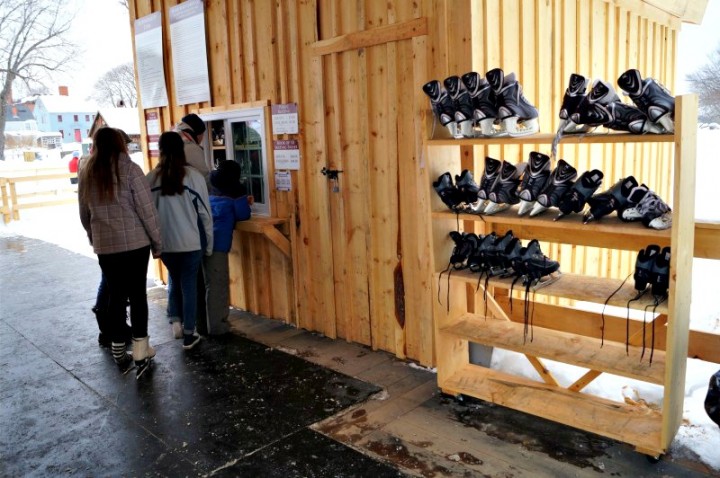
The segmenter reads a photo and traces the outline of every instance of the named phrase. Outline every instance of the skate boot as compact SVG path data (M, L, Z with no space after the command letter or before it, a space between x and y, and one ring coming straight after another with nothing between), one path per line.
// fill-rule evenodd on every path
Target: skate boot
M547 183L551 172L550 163L550 157L544 154L532 151L529 155L528 165L522 179L519 190L520 205L518 211L518 215L523 215L529 212L541 192L545 187Z
M508 230L505 235L497 239L485 252L486 260L488 267L488 276L492 277L500 275L501 276L508 274L512 267L510 260L506 255L508 251L512 251L514 247L519 244L519 239L514 236L512 230Z
M578 213L583 210L588 199L592 196L602 183L603 173L596 169L595 170L587 171L582 174L568 192L562 196L558 205L560 214L554 219L557 220L570 213Z
M476 248L479 241L478 236L473 233L461 233L456 231L452 231L448 234L455 244L449 261L453 268L457 270L465 269L468 265L467 263L469 258Z
M547 257L541 250L539 243L537 239L533 239L521 254L522 267L525 273L523 284L535 290L550 284L556 281L560 278L559 267L559 262L553 260Z
M621 219L625 221L642 221L645 226L657 229L666 229L672 226L670 212L670 208L657 194L650 190L646 185L643 184L632 189L628 197L628 205L619 214ZM660 218L665 214L665 218Z
M502 162L496 159L490 157L486 157L484 170L482 175L477 194L478 200L474 203L469 205L464 212L475 214L482 214L486 206L489 195L495 182L499 176Z
M457 124L455 121L455 109L453 103L446 90L443 89L439 81L433 80L423 85L422 89L430 99L432 109L436 118L442 126L447 127L453 137L457 137Z
M496 232L492 232L484 236L479 237L475 247L471 253L467 261L470 271L476 273L480 271L481 275L489 269L489 265L487 261L487 252L498 239Z
M487 80L483 78L476 72L470 72L462 75L462 80L470 94L473 106L473 118L479 130L479 136L490 137L507 136L506 132L502 127L497 125L498 111L498 102L496 94Z
M590 80L581 75L573 73L570 77L569 83L564 96L559 115L561 120L559 125L558 132L563 134L582 133L586 132L590 129L588 126L575 123L570 116L575 113L579 105L586 96L587 88Z
M507 161L503 161L499 176L494 185L488 197L489 204L486 207L484 213L488 215L497 213L509 208L520 201L517 190L520 183L521 177L525 170L526 166L524 162L517 165L513 165Z
M653 267L655 263L656 257L660 254L661 250L658 245L650 245L643 249L640 250L636 259L635 270L633 276L635 289L639 292L644 292L649 284L652 282Z
M467 170L463 170L461 174L455 176L455 187L459 190L462 200L465 204L461 208L463 210L478 200L478 195L479 187L475 182L471 171Z
M514 73L505 76L501 69L497 68L487 72L486 78L497 95L499 101L498 116L501 120L505 129L510 136L523 136L533 134L539 132L538 111L523 95L521 86L516 79Z
M545 188L540 194L530 213L531 218L536 216L551 207L557 207L562 197L572 187L577 176L577 170L572 166L562 159L560 159L555 167Z
M651 287L652 293L656 300L667 297L669 285L669 272L671 252L669 247L664 247L660 253L655 258L652 268L652 278Z
M457 125L456 130L458 134L457 138L470 138L474 136L473 129L473 107L470 95L464 84L458 76L450 76L443 81L444 85L453 103L454 109L454 119Z
M587 96L580 101L576 108L575 112L571 114L571 119L574 123L584 125L591 128L602 126L612 121L612 117L608 107L612 104L621 102L620 98L610 84L601 80L595 80L591 89Z
M452 181L452 177L449 172L445 172L437 179L439 180L433 182L433 187L442 200L451 210L456 211L463 201L462 195Z
M588 199L588 203L590 207L589 211L584 217L584 223L586 224L591 221L599 219L609 214L614 211L620 212L627 206L630 193L638 184L636 180L632 175L626 178L622 178L609 189L603 193L597 194Z
M133 358L136 370L136 379L139 379L147 370L150 366L152 359L155 357L156 353L155 349L149 344L149 337L148 336L141 338L133 338Z
M618 85L623 91L627 93L638 108L647 115L649 120L662 126L666 133L674 133L674 114L675 102L674 98L667 89L655 80L651 78L642 79L640 72L636 69L629 69L618 78Z

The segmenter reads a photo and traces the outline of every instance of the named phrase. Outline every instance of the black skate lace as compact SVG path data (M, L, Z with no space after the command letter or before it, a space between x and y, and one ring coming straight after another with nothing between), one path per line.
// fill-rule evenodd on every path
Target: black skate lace
M601 313L601 322L602 320L601 329L601 349L604 344L605 317L604 313L607 305L611 299L616 293L620 291L627 281L633 274L631 272L625 279L616 290L612 292L610 296L605 300Z
M647 288L637 293L636 296L628 301L626 307L627 311L626 322L626 355L629 355L629 335L630 313L630 303L638 300L644 295L647 290Z
M652 315L655 316L656 311L657 307L667 299L667 295L663 296L654 296L654 303L649 305L645 307L643 318L643 348L640 359L641 361L643 357L645 352L645 313L649 307L653 307ZM649 359L649 364L652 364L653 357L654 353L655 341L655 324L656 318L653 318L651 326L651 349Z

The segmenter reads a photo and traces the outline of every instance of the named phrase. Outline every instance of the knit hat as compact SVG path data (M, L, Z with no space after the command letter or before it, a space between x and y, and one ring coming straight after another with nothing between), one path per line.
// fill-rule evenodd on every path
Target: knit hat
M182 117L181 121L190 127L193 131L196 136L200 136L206 131L206 127L204 121L197 115L192 113Z
M245 195L244 187L240 184L240 178L241 172L239 164L232 160L223 160L218 164L218 168L210 173L209 179L211 184L210 194L217 196L226 196L234 198Z

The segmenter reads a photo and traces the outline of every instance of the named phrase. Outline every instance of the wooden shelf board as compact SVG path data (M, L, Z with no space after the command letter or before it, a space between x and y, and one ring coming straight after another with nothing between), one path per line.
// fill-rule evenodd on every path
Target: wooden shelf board
M443 219L455 221L477 221L489 224L493 227L503 227L503 231L512 229L515 235L521 238L569 244L630 250L639 250L650 244L657 244L662 247L670 245L671 233L670 229L661 231L648 228L639 222L623 222L615 215L585 224L582 223L582 216L578 214L568 215L557 221L553 220L558 214L558 210L551 210L535 217L517 215L517 205L493 215L457 214L449 210L432 212L433 219Z
M215 145L213 145L212 148L212 150L224 150L227 148L223 145L219 146Z
M646 453L659 454L665 453L660 444L662 417L660 412L561 388L477 366L468 364L461 367L439 385L441 389L449 393L460 393L570 426L631 444Z
M622 280L567 273L563 273L559 280L538 289L534 293L531 289L530 294L543 295L602 304L620 287ZM649 319L653 311L657 314L668 314L667 300L655 307L651 292L647 291L642 298L629 304L630 309L647 310ZM616 306L624 308L628 306L628 301L636 296L637 292L634 288L634 283L631 277L608 301L608 305ZM464 270L452 270L450 277L451 282L456 281L465 282L477 286L479 274ZM514 279L494 277L489 280L488 287L496 287L504 289L510 289ZM524 290L523 286L518 282L512 290ZM485 281L484 276L480 285L484 285ZM441 279L446 280L447 272Z
M650 353L649 346L646 351L644 359L640 362L641 347L631 346L629 356L626 352L624 344L606 342L602 348L599 339L538 327L534 327L532 342L529 333L525 341L523 332L524 324L490 318L486 319L467 313L458 322L440 329L440 333L450 334L459 338L528 355L535 356L660 385L664 385L665 355L664 351L654 350L652 365L648 361Z
M646 134L642 135L618 132L620 133L599 133L564 135L560 141L560 145L567 144L634 143L660 143L675 142L675 137L671 134ZM491 145L497 146L525 144L552 144L556 134L542 133L533 135L521 137L465 138L461 139L447 138L425 140L428 146L458 146Z

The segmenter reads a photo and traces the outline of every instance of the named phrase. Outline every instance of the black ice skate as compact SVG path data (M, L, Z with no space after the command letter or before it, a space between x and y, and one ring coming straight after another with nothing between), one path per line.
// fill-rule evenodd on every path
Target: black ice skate
M510 136L523 136L539 132L538 111L523 95L521 87L513 72L506 76L500 68L496 68L486 73L486 78L495 92L499 101L498 116L501 120L505 129Z
M590 207L589 211L584 217L584 223L599 219L609 214L614 211L620 212L627 206L630 193L638 184L636 180L632 175L626 178L622 178L609 189L588 199L588 203Z
M518 211L518 215L524 215L530 211L541 192L545 187L549 179L551 171L550 164L550 157L544 154L532 151L529 155L528 164L520 185L518 195L520 199L520 205Z
M498 178L493 186L488 198L489 203L485 208L484 214L490 215L497 213L509 208L520 201L517 190L526 167L524 162L514 165L504 160Z
M656 257L652 269L652 278L651 287L652 293L656 300L667 297L669 285L669 272L671 252L670 247L664 247L660 253Z
M470 94L473 106L473 117L477 127L479 129L478 134L485 137L495 137L508 135L500 123L499 125L497 120L498 114L498 102L496 94L487 80L482 77L476 72L470 72L462 75L462 80Z
M452 181L452 177L449 172L445 172L437 179L439 180L433 182L433 187L442 200L451 210L456 211L463 201L462 195Z
M590 80L581 75L573 73L570 77L568 86L565 92L559 115L561 120L559 125L558 132L563 134L582 133L586 132L590 129L587 125L577 124L571 119L571 115L576 112L578 106L586 96L587 88Z
M638 108L645 113L651 122L656 123L662 126L666 132L670 133L674 132L674 114L675 102L674 98L667 89L652 78L646 78L643 80L640 73L637 69L629 69L618 78L618 85L623 91L627 93Z
M462 211L470 205L477 202L479 187L475 182L471 171L466 169L462 171L460 175L455 175L455 185L460 193L462 200L465 204L459 207Z
M577 176L577 170L572 166L562 159L560 159L555 167L545 188L538 197L530 213L531 218L537 215L552 207L557 207L562 197L572 187Z
M499 174L502 163L501 161L490 157L485 157L485 166L481 180L479 185L479 189L477 194L478 198L476 202L465 208L464 212L475 214L482 214L486 206L489 195L495 182L499 176Z
M422 89L430 99L432 109L436 118L442 126L447 127L453 137L458 135L455 119L455 108L451 99L446 90L443 89L439 81L433 80L423 85Z
M558 205L560 213L555 219L555 221L570 213L578 213L583 210L588 199L592 196L602 183L603 173L596 169L595 170L587 171L583 173L568 192L562 196Z
M658 245L650 245L643 249L640 250L636 259L635 270L633 276L635 289L640 293L645 291L648 285L652 283L652 271L656 256L660 254L661 250Z
M464 137L469 138L474 136L473 131L473 106L469 93L459 76L450 76L443 81L444 85L453 103L454 109L454 119L457 125L457 137L460 138Z
M561 274L559 270L559 262L553 260L547 257L541 250L539 243L537 239L533 239L521 254L522 267L524 270L525 276L523 284L527 286L529 285L532 290L537 290L556 281L560 278Z

